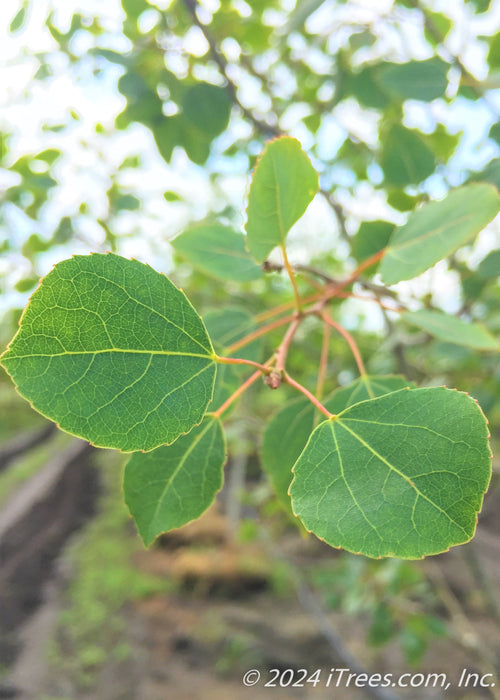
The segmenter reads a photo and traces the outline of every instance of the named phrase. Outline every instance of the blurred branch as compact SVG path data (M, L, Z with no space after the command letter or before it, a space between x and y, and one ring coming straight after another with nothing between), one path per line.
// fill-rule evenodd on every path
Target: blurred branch
M482 595L489 613L496 623L500 626L500 607L494 592L490 578L484 567L474 541L467 544L461 551L464 560L469 568L476 583L478 589Z
M298 272L303 272L308 273L317 277L330 285L342 285L343 281L336 278L313 266L304 264L296 264L292 267ZM380 296L386 296L397 301L398 296L396 292L383 285L381 285L359 278L356 283L364 288ZM279 272L283 270L283 264L266 261L263 265L264 271L275 271Z
M350 237L346 227L346 220L344 212L342 206L332 197L331 193L327 192L324 188L320 188L320 193L321 193L332 210L337 220L339 227L340 234L343 239L350 244Z
M218 67L226 82L226 87L231 100L240 109L243 114L254 126L259 132L265 135L278 136L282 134L281 130L277 127L259 119L247 108L241 102L237 93L237 87L228 74L228 64L224 56L217 46L217 43L206 25L199 20L197 13L197 8L198 4L197 0L184 0L184 3L188 10L192 18L194 23L202 32L209 45L211 57Z
M361 662L345 645L340 634L333 625L326 610L306 581L300 569L283 554L282 548L276 546L267 530L261 527L261 537L273 560L280 560L286 565L298 599L303 609L314 622L318 630L323 636L338 659L348 668L351 673L371 675L369 671L363 667ZM374 687L367 685L363 687L364 692L377 700L397 700L398 696L391 691L381 687Z
M496 670L496 660L493 652L483 643L480 633L477 633L458 600L449 585L444 573L437 563L425 559L424 566L426 573L441 601L447 610L456 633L455 636L457 640L470 654L471 650L476 655L478 662L487 673L491 673L496 682L490 685L491 694L496 700L500 700L500 690Z
M428 31L444 51L449 62L453 64L460 72L464 84L471 89L478 98L482 98L494 117L498 120L498 110L486 97L480 83L470 72L464 64L459 56L455 55L446 45L441 31L432 18L428 16L427 9L422 4L421 0L408 0L415 10L416 9L420 11L423 17L425 26Z
M219 48L215 39L211 33L208 26L202 23L198 17L197 12L198 0L183 0L195 24L202 32L209 45L211 57L218 67L226 82L226 87L231 100L262 135L278 137L285 134L280 127L269 123L256 117L253 112L242 104L237 93L237 87L228 74L228 62ZM350 239L346 226L345 217L342 206L323 188L319 190L334 213L338 223L341 237L349 243ZM258 73L248 59L242 59L242 65L254 76L260 79L269 97L273 99L272 91L268 81Z

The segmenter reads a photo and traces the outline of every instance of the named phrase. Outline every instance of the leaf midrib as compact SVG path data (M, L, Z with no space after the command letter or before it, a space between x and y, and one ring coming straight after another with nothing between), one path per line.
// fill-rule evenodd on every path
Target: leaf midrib
M395 242L394 245L389 245L387 249L387 253L391 253L393 257L405 263L405 260L396 255L395 251L401 252L400 251L420 243L428 238L435 236L439 236L447 231L448 229L452 229L459 225L469 221L470 219L474 217L474 213L470 213L465 215L457 221L448 222L429 231L419 236L408 239L399 243ZM474 235L474 232L467 237L470 238ZM466 240L463 244L467 242Z
M103 276L91 270L83 270L78 274L88 274L97 277L97 279L101 280L117 287L133 302L157 315L167 323L171 325L196 344L206 351L207 348L201 342L189 334L186 330L164 315L159 311L151 306L149 306L143 302L132 296L125 286L121 285L113 280ZM190 304L186 297L182 300L186 302L190 306L192 311L196 314L195 310ZM77 275L71 281L77 292L74 280L76 279ZM86 308L82 305L81 310L91 310ZM176 287L172 285L173 289L179 292Z
M6 356L2 363L3 364L12 360L28 359L40 357L45 358L49 358L65 356L88 355L95 355L109 353L118 353L131 354L169 356L197 357L216 361L213 355L180 351L148 350L127 349L117 348L105 348L107 349L78 351L68 351L57 353L37 353L26 355L10 355L7 350Z

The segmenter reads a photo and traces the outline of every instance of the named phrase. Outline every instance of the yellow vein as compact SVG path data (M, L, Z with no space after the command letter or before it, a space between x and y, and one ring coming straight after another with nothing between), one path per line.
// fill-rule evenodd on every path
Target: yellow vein
M206 354L201 354L184 351L143 350L115 348L108 348L99 350L73 351L67 351L60 353L44 353L24 355L11 355L7 352L3 363L13 360L28 359L39 357L44 358L49 358L65 356L77 356L94 355L110 353L118 353L131 354L169 356L196 357L213 360L213 356Z

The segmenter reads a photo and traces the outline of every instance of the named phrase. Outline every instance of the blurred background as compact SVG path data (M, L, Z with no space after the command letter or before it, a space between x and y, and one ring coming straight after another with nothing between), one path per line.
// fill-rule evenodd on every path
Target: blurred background
M278 271L241 284L213 279L176 252L170 241L192 223L215 220L241 231L251 170L266 141L283 133L297 137L320 174L321 191L288 237L291 263L317 267L336 280L385 245L393 229L416 208L465 182L486 181L500 188L500 3L496 0L220 0L13 0L0 4L0 302L2 350L14 334L22 310L39 280L57 262L77 253L113 251L151 264L185 290L221 349L252 330L265 309L290 300L289 281ZM373 560L334 550L303 532L273 489L261 462L262 433L272 416L294 396L287 386L275 392L254 384L225 421L229 453L225 485L214 506L197 522L161 537L150 550L144 551L122 499L121 482L125 455L92 447L58 431L18 396L2 370L0 388L0 696L49 700L158 700L168 698L324 698L500 698L500 686L457 688L462 668L494 680L500 672L500 505L498 456L474 541L424 561ZM469 245L414 280L390 287L383 305L366 302L366 291L377 294L377 275L354 288L355 297L334 300L335 314L356 337L370 374L400 374L422 386L443 384L471 392L489 418L494 454L500 438L500 365L497 353L481 353L410 328L391 310L391 294L411 309L442 309L458 318L483 322L494 335L500 335L500 233L495 221ZM242 686L242 673L256 667L268 681L270 669L343 669L371 673L448 673L452 687L351 688ZM291 371L305 386L314 387L322 342L320 327L304 322L289 358ZM356 367L343 338L332 337L324 392L355 380ZM268 357L281 339L279 330L251 347L254 358ZM249 373L225 372L219 404ZM310 291L311 280L303 275L300 290Z

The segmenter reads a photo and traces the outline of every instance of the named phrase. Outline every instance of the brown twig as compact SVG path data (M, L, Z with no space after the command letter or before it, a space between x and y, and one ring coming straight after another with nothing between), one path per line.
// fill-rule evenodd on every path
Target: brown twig
M209 45L210 53L213 60L217 65L226 82L226 88L231 100L260 133L269 136L277 136L282 135L281 130L277 127L257 118L252 111L245 107L241 102L237 93L237 87L228 74L228 64L225 58L219 49L215 40L207 26L198 19L197 8L198 4L197 0L183 0L192 18L195 25L200 29Z
M211 56L225 80L228 93L231 100L240 110L245 117L252 123L255 129L265 137L269 136L278 137L285 134L279 125L270 124L269 121L257 118L252 111L242 104L237 93L237 87L228 74L228 63L218 46L208 27L199 20L197 13L198 0L183 0L195 24L202 32L209 46ZM350 244L350 238L346 226L346 219L342 206L334 199L332 195L322 188L320 192L332 209L339 225L340 236ZM273 96L267 82L263 77L259 76L266 88L266 92L272 101ZM242 61L246 68L256 75L253 65L250 70L248 62Z
M291 343L303 319L301 316L297 315L292 322L287 330L287 331L275 354L276 362L275 367L276 371L281 372L285 369L286 360Z
M316 394L317 398L321 400L323 393L327 367L328 357L328 352L330 333L330 327L324 320L323 327L323 334L321 351L317 377Z
M366 372L362 358L358 348L353 338L347 330L333 319L325 310L320 315L324 322L328 324L340 333L348 343L350 347L359 370L361 376L365 376Z
M329 419L335 418L335 414L333 414L327 410L319 400L308 390L304 386L300 384L289 375L285 371L283 374L283 380L288 384L296 389L302 393L315 405L318 410L322 413Z
M334 199L332 195L323 188L320 188L320 192L332 210L337 220L341 237L350 245L351 243L351 239L346 226L346 220L344 212L342 206Z
M288 323L292 322L295 317L294 315L290 315L261 327L227 347L226 352L230 354L254 341L258 338ZM258 320L261 317L257 316Z
M257 371L249 377L216 411L212 414L217 417L220 417L238 397L242 395L262 374L260 371Z
M262 373L266 375L270 373L271 369L267 366L254 361L242 358L222 357L216 355L216 362L220 364L243 365L248 365L256 368Z

